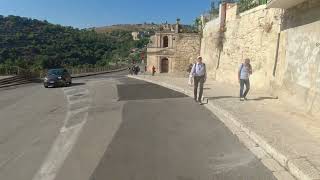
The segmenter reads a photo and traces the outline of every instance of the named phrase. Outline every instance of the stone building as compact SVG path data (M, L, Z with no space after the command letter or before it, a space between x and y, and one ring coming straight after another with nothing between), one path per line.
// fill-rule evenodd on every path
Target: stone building
M198 33L185 33L182 29L178 19L176 25L171 25L166 23L160 27L160 30L156 32L154 36L151 37L151 41L148 46L147 51L147 67L148 71L151 71L153 66L155 66L157 72L164 73L181 73L185 72L189 64L194 62L194 61L200 52L200 37Z

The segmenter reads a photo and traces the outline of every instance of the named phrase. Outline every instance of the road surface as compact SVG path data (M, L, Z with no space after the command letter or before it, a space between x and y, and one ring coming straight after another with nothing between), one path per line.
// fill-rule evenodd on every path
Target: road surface
M46 89L40 84L34 84L0 90L0 180L7 180L170 180L214 180L218 179L243 180L263 180L275 179L270 171L248 150L237 139L213 114L204 107L197 104L190 98L177 92L152 84L127 78L123 72L75 79L72 87Z

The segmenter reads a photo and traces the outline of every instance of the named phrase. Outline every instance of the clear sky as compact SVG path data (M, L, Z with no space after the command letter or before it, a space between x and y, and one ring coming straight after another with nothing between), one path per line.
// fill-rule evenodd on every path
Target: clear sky
M195 18L205 11L209 9L211 0L0 0L0 15L14 15L33 18L42 20L46 20L52 23L76 27L80 28L95 27L116 24L153 22L158 23L167 21L173 23L177 17L181 18L182 23L187 24L192 23Z

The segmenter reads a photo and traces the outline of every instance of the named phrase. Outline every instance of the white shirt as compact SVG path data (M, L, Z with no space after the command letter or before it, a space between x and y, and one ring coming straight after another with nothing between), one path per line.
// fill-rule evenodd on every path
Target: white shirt
M249 79L251 70L250 67L250 66L243 64L241 64L239 68L240 75L240 79L247 80L245 79Z
M196 77L201 76L206 76L206 67L204 63L197 63L195 64L194 64L191 71L191 75L194 76L198 76Z

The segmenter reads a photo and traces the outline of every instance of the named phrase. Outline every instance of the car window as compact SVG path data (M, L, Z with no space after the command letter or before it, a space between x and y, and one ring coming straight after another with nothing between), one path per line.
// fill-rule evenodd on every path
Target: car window
M52 69L48 71L48 75L63 75L63 70L59 69Z

